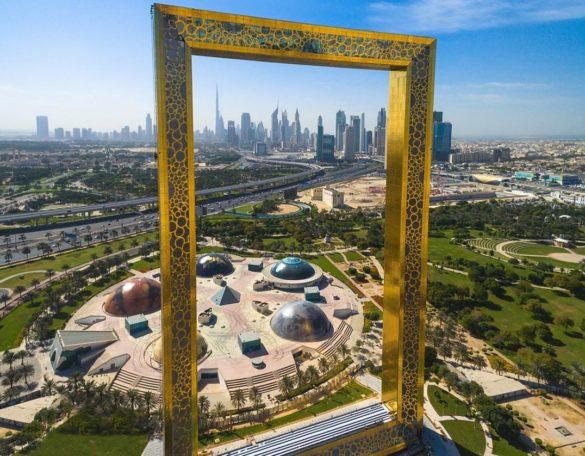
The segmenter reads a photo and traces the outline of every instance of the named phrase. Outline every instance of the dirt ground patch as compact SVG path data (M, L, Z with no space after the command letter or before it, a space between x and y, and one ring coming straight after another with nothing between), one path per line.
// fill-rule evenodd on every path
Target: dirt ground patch
M560 261L572 263L579 263L583 260L585 260L585 255L583 255L575 253L552 253L548 255L549 258L554 259Z
M278 205L275 211L272 211L267 214L274 215L285 215L297 212L301 209L297 206L292 204L283 203Z
M566 456L578 454L585 449L585 411L579 409L564 399L551 395L549 399L541 397L530 397L510 402L513 408L528 418L528 423L532 425L534 429L527 429L527 433L532 439L539 438L545 443L558 448L557 453L562 456Z

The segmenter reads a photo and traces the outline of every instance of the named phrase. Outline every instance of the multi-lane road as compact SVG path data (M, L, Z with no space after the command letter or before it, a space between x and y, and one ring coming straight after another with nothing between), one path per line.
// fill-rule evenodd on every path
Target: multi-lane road
M127 236L134 233L157 229L158 225L158 214L142 214L136 213L105 221L97 219L89 219L73 227L65 227L57 225L41 227L37 230L27 233L7 235L0 238L0 265L7 264L37 257L42 255L43 251L38 248L42 243L49 244L53 252L57 253L71 249L80 245L84 246L102 242L106 236L111 239ZM262 190L220 201L212 202L204 205L208 214L216 214L243 205L258 202L275 195L282 194L284 190L296 187L300 190L331 184L337 182L351 180L380 168L367 163L317 176L310 180L301 183L295 182L288 185L281 185L276 188ZM75 234L77 238L77 245L72 242L68 242L63 239L63 233ZM21 251L26 247L30 248L30 252L27 256ZM145 198L136 200L142 205ZM5 255L9 251L10 255Z

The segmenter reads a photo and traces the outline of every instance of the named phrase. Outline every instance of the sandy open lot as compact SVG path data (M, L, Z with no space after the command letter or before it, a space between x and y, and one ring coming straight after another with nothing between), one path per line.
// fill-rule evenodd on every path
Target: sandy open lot
M526 431L532 439L541 438L543 442L558 448L557 453L565 456L580 454L585 448L585 413L574 406L564 399L553 396L549 400L541 397L530 397L510 402L513 408L528 418L528 422L535 427ZM563 427L571 434L564 436L561 432Z

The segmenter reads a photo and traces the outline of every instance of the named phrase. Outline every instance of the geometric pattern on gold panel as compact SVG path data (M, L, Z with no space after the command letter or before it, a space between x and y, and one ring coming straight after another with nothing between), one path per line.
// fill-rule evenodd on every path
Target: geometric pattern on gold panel
M166 288L171 296L168 302L163 301L163 315L169 319L170 351L171 363L165 361L164 369L172 369L165 378L165 431L172 442L165 442L165 449L175 455L186 455L196 451L196 441L192 426L196 425L191 366L192 333L196 331L196 322L192 327L194 308L190 295L195 285L191 282L189 261L196 247L188 241L194 229L195 197L190 198L187 189L189 170L189 132L192 128L191 106L186 94L190 92L191 76L186 74L185 47L189 47L194 54L271 61L366 68L410 70L407 165L405 178L405 230L402 244L404 248L401 307L403 318L400 337L401 381L400 401L401 409L397 425L384 429L374 429L307 454L339 455L372 454L400 446L415 436L422 417L421 391L423 344L423 331L426 285L426 251L430 157L430 128L432 109L435 39L318 26L158 5L154 5L155 26L164 30L155 30L157 53L156 72L164 76L157 78L157 93L164 92L164 103L156 108L165 110L166 122L159 126L159 151L166 150L160 157L165 163L168 175L160 180L168 183L168 207L161 206L161 218L169 218L168 263L161 261L164 297ZM159 170L165 169L159 160ZM161 240L161 250L166 244Z

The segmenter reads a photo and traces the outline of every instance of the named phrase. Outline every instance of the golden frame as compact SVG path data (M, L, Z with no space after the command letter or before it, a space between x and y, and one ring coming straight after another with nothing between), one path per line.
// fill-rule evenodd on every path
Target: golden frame
M430 174L434 72L436 39L311 25L155 4L153 8L158 142L161 272L163 300L163 387L165 454L176 456L197 455L197 365L193 362L196 351L196 226L191 55L200 55L290 63L374 69L390 71L390 92L386 147L387 178L384 271L382 400L396 413L396 420L341 439L304 453L318 455L354 455L389 454L402 449L416 440L422 428L424 368L424 328L428 231L428 205Z

